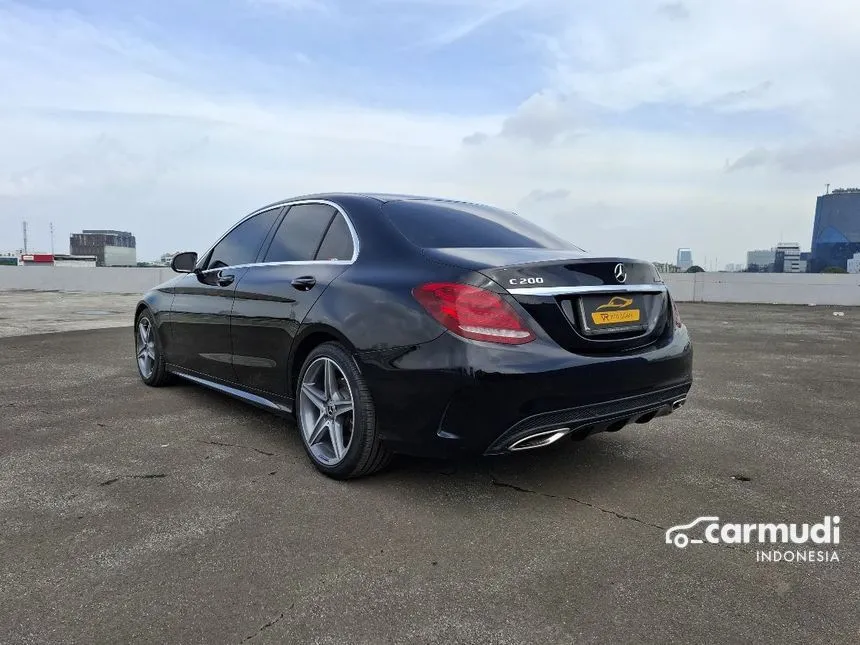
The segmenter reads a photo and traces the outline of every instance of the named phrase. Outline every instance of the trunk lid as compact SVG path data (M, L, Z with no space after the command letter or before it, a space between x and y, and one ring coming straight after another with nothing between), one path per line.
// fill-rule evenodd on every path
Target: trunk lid
M529 249L468 249L436 249L432 255L438 260L480 272L506 290L528 313L540 327L560 345L572 352L590 354L622 353L658 342L663 335L671 332L671 314L667 291L657 271L651 263L635 259L615 257L594 257L565 250Z

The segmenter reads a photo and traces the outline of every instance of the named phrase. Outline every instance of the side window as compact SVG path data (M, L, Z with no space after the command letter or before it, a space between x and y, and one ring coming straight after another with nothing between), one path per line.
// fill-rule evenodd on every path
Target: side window
M350 260L354 252L353 240L347 223L342 214L338 213L332 223L324 239L317 255L316 259L321 260Z
M281 208L274 208L258 214L244 221L227 234L214 248L207 264L207 269L216 269L222 267L253 263L276 218Z
M265 258L265 262L307 261L313 259L323 236L330 223L335 212L333 207L323 204L299 204L289 209L273 239Z

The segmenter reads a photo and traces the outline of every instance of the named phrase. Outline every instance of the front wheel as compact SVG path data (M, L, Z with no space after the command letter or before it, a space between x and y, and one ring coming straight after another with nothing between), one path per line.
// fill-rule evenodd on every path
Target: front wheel
M368 388L353 358L343 346L333 341L317 346L307 357L300 373L296 395L296 416L304 447L317 469L328 476L337 479L350 479L370 474L385 467L389 461L391 454L382 443L377 432L373 402Z
M166 369L162 348L152 314L149 310L144 310L135 321L135 341L136 361L140 377L146 385L156 387L167 384L170 380L170 375Z

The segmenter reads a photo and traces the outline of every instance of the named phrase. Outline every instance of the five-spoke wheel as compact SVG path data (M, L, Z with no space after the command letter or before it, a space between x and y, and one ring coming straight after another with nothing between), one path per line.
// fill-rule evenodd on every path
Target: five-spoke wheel
M352 393L348 382L342 371L332 358L321 357L314 360L305 371L299 391L299 414L301 418L301 428L307 445L319 461L327 465L338 464L346 455L352 439L354 422Z
M328 342L315 348L304 361L296 389L296 415L303 443L315 466L322 472L334 478L345 479L365 475L379 470L388 463L391 454L382 443L376 425L375 412L370 392L352 355L340 343Z
M154 334L150 319L146 316L142 316L138 319L136 345L138 367L141 375L145 380L151 377L156 365L156 351Z
M162 353L157 330L152 313L148 309L144 309L136 318L134 329L136 360L139 373L144 383L151 386L160 386L170 382L171 376L167 371Z

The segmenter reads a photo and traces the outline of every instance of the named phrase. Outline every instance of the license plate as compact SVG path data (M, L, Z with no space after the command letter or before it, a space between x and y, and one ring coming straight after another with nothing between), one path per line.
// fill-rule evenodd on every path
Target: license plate
M636 322L640 320L640 309L620 309L612 311L596 311L591 313L592 321L597 325L601 325L621 323Z
M643 327L647 311L645 295L634 293L591 295L581 297L579 304L585 334L595 334L638 329Z

